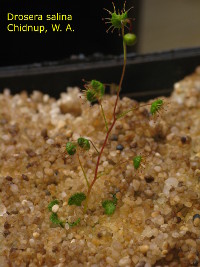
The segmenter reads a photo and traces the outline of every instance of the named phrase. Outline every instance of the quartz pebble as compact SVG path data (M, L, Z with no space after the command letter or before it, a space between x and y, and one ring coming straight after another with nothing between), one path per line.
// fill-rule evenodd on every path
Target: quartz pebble
M122 151L124 149L123 145L120 144L116 146L116 150L118 150Z
M0 204L0 216L3 216L6 212L7 211L6 207L2 204Z
M140 251L144 254L149 250L149 246L147 245L143 245L139 247Z
M44 168L44 173L49 176L53 176L54 172L52 169L48 168Z
M132 183L132 185L134 189L134 191L138 191L140 186L140 181L134 179Z
M52 207L52 212L56 213L59 209L59 204L58 206L57 204Z
M160 166L156 166L155 165L154 170L159 173L162 169Z
M41 171L37 171L36 174L37 177L39 178L43 178L43 172Z
M50 145L53 145L55 143L54 140L49 138L50 139L47 139L46 143Z
M16 184L12 184L10 185L10 189L13 193L17 193L18 191L18 186Z
M120 260L118 263L119 266L122 267L128 266L131 262L130 258L128 257L130 256L127 256L121 259Z
M178 180L175 178L171 177L166 180L165 181L165 185L163 191L163 192L165 195L169 195L169 192L172 187L177 187L178 183Z
M70 227L68 223L65 224L65 229L68 230L69 230Z
M110 139L112 141L118 141L118 136L115 134L111 134Z
M34 238L37 238L41 235L37 232L34 232L33 235Z
M193 223L195 227L196 227L200 226L200 215L199 214L195 214L193 217Z

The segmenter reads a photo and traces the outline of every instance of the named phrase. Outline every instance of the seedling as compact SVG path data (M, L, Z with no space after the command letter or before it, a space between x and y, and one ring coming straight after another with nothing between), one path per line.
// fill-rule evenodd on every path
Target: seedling
M81 206L82 200L83 202L86 198L85 194L83 193L76 193L70 197L68 201L68 205L72 205Z
M115 125L116 121L126 116L130 112L137 110L141 105L134 106L130 109L125 111L120 114L116 114L118 102L126 67L126 62L127 58L126 51L127 46L135 45L136 37L132 32L132 19L127 16L130 9L125 11L125 3L122 11L117 13L113 3L114 11L105 10L110 14L110 18L105 18L106 22L105 23L110 25L107 31L111 30L112 32L116 29L118 30L122 38L123 46L123 52L124 56L122 73L118 87L116 91L116 99L113 107L112 117L111 121L107 121L106 115L104 111L102 103L105 91L106 84L96 80L91 80L90 82L86 82L84 93L85 98L90 104L97 103L100 107L100 108L106 128L105 137L102 143L100 150L98 150L94 143L90 140L84 137L81 137L74 141L67 142L66 147L66 151L70 157L77 156L83 174L87 185L87 193L80 192L72 195L68 200L68 205L73 205L81 207L83 203L85 214L87 211L91 192L96 181L104 175L109 175L110 170L103 172L99 172L100 161L112 130ZM97 159L93 177L87 177L86 172L79 156L80 153L88 153L86 152L91 149L90 143L97 153ZM105 214L111 215L115 212L117 204L117 198L114 193L112 200L103 200L102 205ZM146 104L142 106L151 105L150 112L153 116L160 111L164 104L163 100L157 99L150 104ZM141 155L137 155L132 159L132 163L136 172L140 168L143 157ZM57 214L52 213L51 218L52 222L63 227L63 223L58 218ZM77 226L80 222L82 218L78 218L74 223L68 223L70 227ZM50 212L52 208L52 205L50 202L49 206ZM124 33L126 28L129 33ZM59 204L55 201L54 199L54 204ZM124 150L120 146L120 150Z

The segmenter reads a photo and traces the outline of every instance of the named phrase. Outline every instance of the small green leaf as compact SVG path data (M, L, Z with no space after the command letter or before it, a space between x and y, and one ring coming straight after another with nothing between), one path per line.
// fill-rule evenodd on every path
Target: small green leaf
M113 201L109 200L106 200L102 202L102 205L104 209L105 213L105 214L110 215L112 215L114 212L116 208L116 206Z
M72 227L77 226L80 222L81 219L79 217L77 220L71 223L68 222L69 226Z
M52 201L51 201L48 206L48 210L51 211L52 211L52 207L57 204L59 205L59 201L56 199Z
M102 98L105 92L105 88L104 84L96 80L92 80L92 81L87 83L85 86L86 90L85 95L87 100L92 103L97 101L99 102Z
M52 213L50 217L50 219L53 224L60 225L62 227L64 227L64 222L63 222L60 220L59 219L57 213Z
M76 145L71 142L67 142L66 146L66 150L69 155L74 155L76 152Z
M113 200L106 200L102 202L102 205L105 211L105 214L110 215L112 215L114 212L115 211L118 199L117 200L116 194L113 194Z
M93 90L89 89L86 91L86 97L88 101L92 103L93 102L97 101L96 94Z
M83 193L76 193L70 197L68 201L68 205L72 205L81 206L82 201L83 201L86 199L86 195Z
M94 91L96 94L99 100L100 99L103 97L103 96L105 92L105 88L104 84L96 80L92 80L91 82L91 86Z
M136 170L140 167L141 162L142 158L142 156L135 156L133 159L133 165Z
M163 100L162 99L159 99L155 100L151 105L150 112L153 116L154 115L160 110L163 105Z
M118 14L115 12L111 13L112 16L110 21L111 21L113 27L117 29L121 29L122 27L122 23L123 21L124 25L126 25L126 21L128 17L127 12L122 12L122 14Z
M77 141L79 146L85 150L89 150L90 148L90 144L88 139L81 137L80 138L79 137Z

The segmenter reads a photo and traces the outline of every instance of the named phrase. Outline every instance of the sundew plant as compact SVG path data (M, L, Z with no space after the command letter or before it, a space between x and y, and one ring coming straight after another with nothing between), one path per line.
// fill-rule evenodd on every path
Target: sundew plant
M93 142L87 138L81 137L74 141L67 142L66 147L66 151L69 157L77 156L79 163L85 179L87 190L87 194L81 192L77 192L68 198L68 205L83 206L84 214L87 213L91 193L92 195L93 188L97 179L101 179L102 174L99 170L100 162L110 135L117 121L126 116L130 112L138 109L141 105L136 106L119 114L116 113L117 107L120 97L120 93L125 73L127 58L127 46L131 46L135 44L136 40L136 36L132 31L132 19L128 17L129 10L125 10L125 2L122 11L117 13L114 4L113 5L114 10L112 11L105 9L108 13L109 17L105 18L105 23L108 27L107 32L117 30L120 34L121 39L123 43L123 66L120 81L117 90L115 104L109 108L113 110L111 121L108 121L101 102L104 100L105 88L105 84L94 79L86 83L84 94L87 101L91 103L97 103L100 107L105 125L105 137L99 150L98 150ZM79 156L80 151L82 152L90 150L91 146L96 150L98 156L97 157L96 165L94 170L93 177L87 177L86 172ZM51 213L50 220L55 224L64 227L65 222L59 220L57 213L59 202L58 200L54 200L49 204L48 208ZM117 207L117 199L116 194L112 194L112 199L102 201L102 208L107 215L112 215L115 211ZM150 112L152 116L158 113L164 104L162 99L158 99L151 103ZM143 155L138 155L132 158L132 163L135 170L139 170L143 159ZM68 223L70 227L77 226L80 222L82 218L78 218L74 223Z

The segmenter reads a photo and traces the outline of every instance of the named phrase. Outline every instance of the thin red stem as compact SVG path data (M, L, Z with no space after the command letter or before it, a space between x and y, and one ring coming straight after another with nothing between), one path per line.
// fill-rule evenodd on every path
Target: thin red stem
M108 140L109 135L113 128L115 124L117 119L116 114L116 110L119 98L119 96L123 80L125 72L126 64L126 45L123 40L124 57L124 61L122 73L120 81L116 99L113 111L113 119L112 123L107 132L106 135L104 142L98 156L95 170L94 177L88 189L87 197L86 200L84 210L84 212L86 212L88 204L89 198L92 188L94 184L98 178L98 170L100 162L101 157ZM124 35L124 25L122 25L122 39Z

